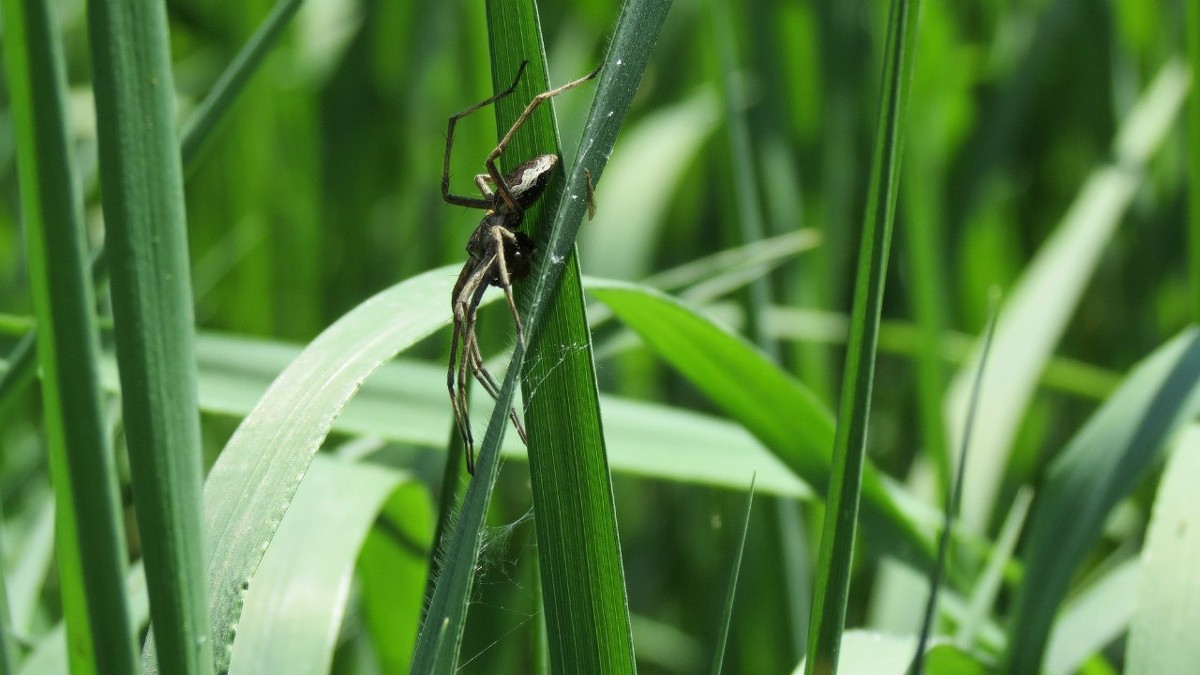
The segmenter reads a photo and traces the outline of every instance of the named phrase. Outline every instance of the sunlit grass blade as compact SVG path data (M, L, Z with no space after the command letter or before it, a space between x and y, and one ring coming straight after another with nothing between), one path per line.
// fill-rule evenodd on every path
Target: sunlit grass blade
M756 473L758 493L807 499L813 491L743 428L725 420L678 408L604 395L600 397L611 471L666 481L743 490L745 476ZM445 447L446 433L454 425L445 392L445 365L403 358L384 364L355 395L333 422L332 431L353 436L367 436L423 447ZM274 380L303 352L301 346L239 337L201 333L197 344L201 409L209 415L242 419L253 410ZM446 323L449 302L425 306L431 316L424 320L408 314L408 321L428 321L433 327ZM525 461L526 449L515 436L507 436L501 450L506 458ZM492 408L490 399L472 403L472 418L483 420ZM115 371L108 359L102 372L106 389L117 391ZM454 270L442 267L442 279L453 278ZM455 481L463 476L461 463ZM492 300L503 298L493 293Z
M15 665L18 653L7 590L8 579L2 565L0 568L0 675L11 675L15 673ZM6 559L3 538L0 536L0 559ZM0 519L4 513L0 511Z
M961 648L968 650L983 633L987 623L989 613L1002 589L1005 569L1011 562L1033 498L1033 490L1027 487L1018 490L993 546L992 551L983 570L977 577L968 602L958 621L959 625L953 641Z
M907 98L915 56L919 0L893 0L889 17L879 109L854 292L854 298L833 450L833 460L820 548L816 564L806 673L835 673L845 619L854 542L857 525L881 309L896 199L899 191L900 158L903 147Z
M311 461L335 419L366 378L383 363L446 323L449 308L445 302L454 279L437 270L412 278L364 302L324 331L281 373L239 427L211 469L204 491L204 520L209 543L208 572L214 647L218 668L226 668L243 600L244 585L252 582L253 574Z
M124 589L126 568L124 530L119 511L116 474L103 417L97 364L98 342L84 240L83 207L73 166L66 117L66 74L56 22L51 19L49 4L37 1L8 0L4 2L5 54L18 163L22 215L34 308L40 327L37 336L45 428L58 515L58 556L61 601L73 649L71 663L73 672L130 675L136 671L136 651Z
M419 506L428 496L405 475L377 465L353 463L317 455L245 594L245 604L230 665L229 675L281 673L292 675L324 675L330 671L355 576L355 564L365 539L390 496L397 491L415 492L407 502ZM393 588L405 587L418 598L422 585L424 557L418 549L415 556L421 571L407 578L391 577ZM424 524L414 523L426 539L430 535L428 515L414 510L412 516L425 515ZM420 607L411 599L400 610L407 610L411 623ZM383 644L402 641L395 634L378 636Z
M1050 635L1041 673L1045 675L1070 675L1088 670L1087 665L1101 654L1103 649L1127 633L1134 611L1140 566L1136 558L1117 554L1124 559L1111 566L1106 563L1104 572L1089 580L1088 584L1076 590L1059 612Z
M964 525L982 531L986 528L1008 460L1012 444L1043 369L1074 311L1085 287L1143 179L1143 167L1168 134L1188 88L1187 74L1180 63L1170 62L1159 73L1121 127L1114 142L1115 161L1093 172L1056 230L1006 297L996 329L992 367L985 375L983 398L989 402L979 419L974 461L967 469L962 517ZM946 396L946 416L951 438L961 437L965 406L977 356L962 367Z
M1080 563L1095 544L1112 508L1136 486L1140 478L1160 457L1165 440L1179 423L1200 411L1200 331L1189 329L1157 350L1133 370L1121 388L1090 419L1049 467L1043 486L1038 493L1023 547L1024 576L1016 591L1008 624L1009 650L1004 671L1014 675L1040 671L1052 622Z
M1200 624L1200 580L1195 573L1196 560L1200 560L1200 528L1188 526L1200 512L1200 491L1195 490L1195 479L1200 473L1200 428L1192 425L1180 433L1160 484L1141 557L1136 608L1130 630L1126 674L1131 675L1154 675L1160 673L1183 673L1200 663L1200 642L1195 639L1194 627Z

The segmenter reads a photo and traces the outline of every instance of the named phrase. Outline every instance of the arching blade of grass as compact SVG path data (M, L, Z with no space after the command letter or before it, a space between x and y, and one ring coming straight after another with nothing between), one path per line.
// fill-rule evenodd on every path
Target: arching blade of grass
M639 333L645 342L735 420L753 434L790 469L824 495L830 483L830 449L834 438L833 414L805 387L794 380L739 336L729 332L676 300L648 288L621 282L590 280L589 291L611 308L624 324ZM913 519L902 512L878 474L868 467L864 476L867 504L864 516L865 525L871 533L873 544L918 566L928 566L932 561L932 548L918 531Z
M903 145L908 92L915 58L919 0L892 0L871 171L854 292L854 297L833 452L833 461L821 544L816 565L806 673L836 673L838 653L844 628L854 542L856 532L881 309L896 199L899 189L900 158Z
M427 540L429 533L428 495L407 475L376 465L355 463L317 455L245 596L245 605L230 666L230 675L255 675L275 673L294 675L324 675L330 672L355 574L355 564L369 531L393 493L411 507L408 517L419 522L411 523ZM405 587L419 599L423 577L424 557L419 549L412 552L421 570L413 579L411 565L408 578L391 578L392 588ZM411 601L396 609L407 610L409 622L415 618L419 605ZM397 635L377 636L387 642L400 642Z
M447 302L453 281L443 270L436 270L410 279L362 303L316 338L277 379L235 432L211 470L204 489L205 523L209 546L208 569L214 648L218 668L226 668L243 598L243 594L314 455L340 411L372 372L391 357L445 324L448 314Z
M136 652L124 587L126 564L115 469L102 412L97 360L98 343L84 242L83 208L74 173L66 119L66 74L56 22L50 18L50 4L35 0L7 0L3 3L5 56L19 174L21 207L34 308L41 328L37 336L46 439L58 513L58 559L63 611L72 642L71 672L131 675L136 671Z
M526 392L530 405L531 458L539 539L540 554L552 664L560 672L633 672L634 664L614 516L593 385L590 392L580 390L590 377L590 357L568 369L555 366L560 358L588 342L578 292L578 273L570 268L575 238L587 206L588 179L597 186L670 4L668 0L632 0L624 6L609 50L574 165L569 175L548 236L538 236L541 265L523 304L524 326L533 348L528 378L536 378ZM443 546L445 563L420 634L412 673L447 673L455 668L489 497L499 468L498 451L518 374L524 366L525 346L517 345L481 446L479 460L455 528ZM494 82L507 81L522 59L534 61L527 78L542 87L546 79L533 76L545 67L531 4L492 16ZM583 522L579 533L561 530L570 522ZM554 143L552 126L544 138ZM593 549L580 551L580 540ZM558 284L566 272L568 284Z
M1136 367L1119 390L1091 418L1049 468L1034 505L1023 551L1024 576L1015 596L1009 622L1009 652L1005 671L1012 674L1039 672L1050 629L1073 574L1097 541L1111 509L1135 487L1141 477L1160 457L1165 440L1179 423L1200 412L1200 331L1191 328L1162 347Z

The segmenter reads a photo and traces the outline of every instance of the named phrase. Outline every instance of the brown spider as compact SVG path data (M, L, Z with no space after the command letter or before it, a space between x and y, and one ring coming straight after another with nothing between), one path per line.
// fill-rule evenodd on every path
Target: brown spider
M448 123L444 168L441 187L443 199L450 204L486 210L484 217L467 242L468 258L452 291L453 333L447 377L447 383L456 423L465 447L468 473L474 474L474 447L467 407L468 371L493 399L498 399L500 387L485 367L476 336L477 308L488 286L502 288L516 327L518 340L525 346L525 334L511 288L512 283L529 275L535 245L532 239L519 230L525 211L533 205L543 192L558 161L557 155L544 154L533 157L502 178L495 162L521 127L540 103L595 77L600 70L538 95L528 105L499 143L486 158L487 173L475 175L474 180L482 198L454 195L449 192L449 168L454 129L458 120L512 93L515 89L528 62L522 63L513 82L507 89L450 117ZM527 444L527 437L515 410L510 409L509 416L520 438Z

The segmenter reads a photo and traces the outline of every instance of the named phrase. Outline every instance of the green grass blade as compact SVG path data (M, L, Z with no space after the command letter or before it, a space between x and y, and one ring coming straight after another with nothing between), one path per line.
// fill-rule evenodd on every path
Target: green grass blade
M634 672L635 666L610 473L601 422L594 365L574 244L561 256L563 273L525 362L522 386L529 437L530 475L538 540L539 570L551 668L553 672ZM533 56L526 84L496 106L497 129L507 131L531 97L549 88L545 73L544 50L536 8L532 0L491 0L488 5L494 83L503 83L522 61ZM507 168L548 149L561 155L553 116L544 108L541 116L534 115L506 153ZM659 32L654 24L642 24L639 40L631 47L648 56ZM555 260L549 228L537 229L536 220L530 231L549 256L542 260ZM597 109L611 110L629 103L608 100L601 88L592 104L593 125ZM599 168L592 167L594 181L599 181ZM576 153L585 158L585 146ZM553 182L549 194L557 194Z
M786 374L742 338L726 330L672 298L646 288L627 283L592 281L588 290L607 305L655 351L764 444L798 476L824 495L830 480L829 450L835 437L832 413L807 389ZM911 519L902 514L877 473L868 467L864 478L867 501L866 522L876 544L921 566L932 562L932 552Z
M268 51L275 43L303 3L303 0L278 0L268 16L240 51L184 125L181 135L182 140L180 150L184 167L191 168L205 142L236 100L258 68Z
M181 134L180 151L185 172L195 167L200 153L200 149L250 80L271 46L275 44L290 20L299 8L303 0L281 0L219 79L185 124ZM25 385L33 380L36 346L36 328L30 328L22 340L10 351L8 369L0 375L0 414L7 401L11 401ZM93 278L107 279L102 244L94 256L92 267Z
M35 312L42 329L37 334L45 424L58 511L59 558L62 603L73 648L73 672L129 674L136 672L136 653L124 588L126 565L115 470L102 413L97 362L97 334L83 242L82 203L73 169L66 121L65 70L57 31L46 2L9 0L4 3L5 53L19 166L22 214Z
M650 55L650 51L670 3L663 0L633 0L624 6L597 86L597 92L584 132L576 163L570 172L547 240L539 249L540 258L552 264L543 265L532 281L523 317L528 338L539 348L546 348L557 335L540 336L541 323L574 249L574 242L586 208L586 168L597 185ZM445 672L456 664L487 503L499 468L497 455L507 422L506 415L525 356L524 346L517 344L480 450L475 476L469 485L456 528L442 548L447 562L435 590L420 636L412 673ZM615 593L624 594L618 566L603 570L604 577L594 582L607 587L599 601L599 613L587 617L587 621L602 621L603 632L589 636L574 632L575 637L602 645L604 652L580 656L601 661L609 672L632 672L633 667L627 616L622 620L615 605ZM552 645L552 660L576 652L574 643ZM593 514L611 508L611 491L605 500L588 500ZM606 475L592 473L587 480L607 482ZM595 456L586 459L593 472L599 468ZM546 422L531 415L530 428ZM615 538L605 545L615 552ZM551 573L543 564L542 573L546 579ZM499 25L491 29L504 36Z
M1123 386L1101 407L1050 466L1031 515L1023 553L1024 577L1016 592L1008 626L1009 650L1005 673L1039 672L1051 626L1073 574L1095 543L1112 508L1132 490L1146 470L1159 459L1164 441L1177 424L1200 411L1200 333L1191 328L1156 351L1132 371Z
M1163 68L1123 124L1114 143L1115 162L1093 172L1053 235L1043 246L1006 298L996 329L992 369L985 374L983 398L989 402L979 420L972 465L967 468L962 518L965 526L985 531L1007 463L1012 443L1044 367L1076 307L1084 289L1139 186L1147 160L1165 138L1188 89L1187 75L1180 63L1172 62ZM961 437L965 405L978 355L961 368L946 396L946 418L951 428L950 438Z
M1183 525L1192 522L1200 510L1200 491L1195 490L1195 477L1200 475L1200 428L1193 425L1180 434L1160 484L1143 550L1135 613L1130 630L1127 675L1146 675L1187 672L1200 662L1200 643L1195 638L1193 627L1200 624L1200 580L1194 572L1196 563L1200 558L1200 529Z
M399 490L417 493L415 503L424 501L425 492L405 475L380 466L347 462L318 455L301 485L248 590L229 670L230 675L285 673L292 675L323 675L329 673L339 641L339 630L347 608L360 549L390 495ZM418 556L422 570L417 579L391 579L394 586L415 586L419 594L423 572L423 556ZM382 640L398 642L400 635L379 635ZM406 608L414 619L416 607L409 601ZM426 519L424 537L429 537L429 523Z
M929 585L929 594L921 626L921 630L912 664L909 670L911 675L921 675L924 671L924 657L929 646L937 615L938 593L945 576L954 521L960 506L964 472L972 437L973 422L978 410L982 378L995 328L995 302L986 328L984 342L973 385L962 438L960 442L954 481L947 493L944 506L944 520L938 543L937 560Z
M896 200L899 188L899 160L903 147L907 98L915 55L919 0L896 0L892 1L873 156L854 292L854 299L838 415L839 421L833 447L833 460L822 539L815 570L814 591L806 673L832 673L836 671L850 583L850 572L858 515L880 316Z
M742 531L738 546L736 551L722 614L722 625L714 655L712 671L713 675L720 675L722 669L729 632L733 619L733 609L738 580L750 525L750 518L752 510L756 476L752 478L748 489Z
M165 6L156 0L93 0L88 11L102 191L117 352L122 382L123 419L156 639L155 651L162 667L174 675L207 675L213 668L204 568L204 532L201 526L201 454L195 366L193 317L182 175L176 126L175 96Z

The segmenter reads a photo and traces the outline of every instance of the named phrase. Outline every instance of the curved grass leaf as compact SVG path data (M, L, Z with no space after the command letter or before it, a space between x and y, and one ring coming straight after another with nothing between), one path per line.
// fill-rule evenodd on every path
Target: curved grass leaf
M205 523L209 546L208 573L215 654L219 669L227 666L246 584L251 580L314 455L340 411L372 372L400 351L445 325L453 279L442 270L435 270L410 279L367 300L323 332L280 375L235 432L214 465L205 484Z
M611 470L649 478L744 490L745 476L758 473L757 492L797 498L810 498L811 489L742 428L726 421L686 410L610 396L599 397L605 421L607 453ZM402 359L384 365L369 379L333 423L334 432L368 436L433 448L444 446L446 431L453 423L445 393L445 366ZM270 382L301 352L299 347L250 339L201 334L198 344L201 407L204 412L243 418L262 396ZM502 450L506 458L523 459L527 451L516 437L506 437ZM490 399L481 399L472 403L472 418L484 419L491 409ZM116 376L106 370L106 384ZM499 294L489 294L489 301L499 300Z
M1005 672L1014 674L1040 671L1049 631L1073 575L1099 536L1106 518L1115 504L1130 493L1144 473L1157 462L1166 438L1180 422L1200 412L1200 331L1191 328L1157 350L1134 369L1121 388L1089 420L1049 468L1035 504L1023 552L1024 577L1016 593L1008 627L1009 651Z
M663 358L764 444L796 474L823 494L828 487L834 428L833 416L810 391L790 377L742 338L726 330L676 300L651 289L627 283L592 280L588 289ZM875 544L924 565L931 561L931 550L910 519L902 515L877 474L868 467L865 478L868 524Z
M339 630L354 579L356 559L386 500L407 481L405 475L383 467L346 462L317 455L249 587L230 666L229 675L271 673L295 675L323 675L329 672L339 640ZM416 586L418 597L423 584L422 577L405 579L392 577L393 585ZM410 490L418 503L428 500L422 487L413 483ZM379 636L382 643L397 641L398 635ZM427 512L423 526L426 538L431 530ZM417 615L409 603L410 621ZM424 555L416 554L423 569Z

